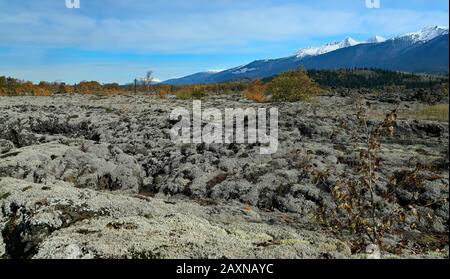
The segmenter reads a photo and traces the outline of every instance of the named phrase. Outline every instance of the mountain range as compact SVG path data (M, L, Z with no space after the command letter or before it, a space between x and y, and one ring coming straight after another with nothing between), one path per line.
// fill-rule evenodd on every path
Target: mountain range
M367 68L376 68L397 71L440 74L448 74L449 68L449 27L433 26L424 28L416 32L409 33L386 40L380 36L375 36L363 42L359 42L350 37L338 42L332 42L320 47L310 47L299 50L292 56L274 59L257 60L245 65L218 72L210 71L197 73L180 78L167 80L163 84L196 84L222 82L237 80L263 78L270 77L301 66L307 69Z

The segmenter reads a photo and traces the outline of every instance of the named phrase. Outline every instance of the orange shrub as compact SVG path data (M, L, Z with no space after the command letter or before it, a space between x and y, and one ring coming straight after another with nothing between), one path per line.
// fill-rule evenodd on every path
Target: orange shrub
M34 90L34 96L50 96L51 94L48 89L40 87L36 87Z
M156 90L156 95L162 99L166 99L168 94L170 93L171 89L171 87L167 85L160 85L155 88Z
M162 99L166 99L167 97L168 92L163 90L158 90L156 93L157 96Z
M266 98L265 95L266 87L263 82L259 80L256 80L252 82L252 84L246 89L245 89L243 94L245 98L259 103L264 102Z
M0 88L0 96L8 96L8 93L6 89L4 88Z

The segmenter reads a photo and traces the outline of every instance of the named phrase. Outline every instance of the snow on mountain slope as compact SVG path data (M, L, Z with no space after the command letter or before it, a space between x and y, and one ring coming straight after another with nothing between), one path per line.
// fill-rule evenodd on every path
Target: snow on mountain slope
M381 43L386 41L387 40L383 37L379 36L376 36L372 37L365 41L367 42L364 43Z
M393 40L397 39L401 39L410 41L414 43L422 42L426 42L431 40L439 36L444 35L449 33L449 31L448 27L440 26L429 26L431 27L426 27L418 31L405 34L394 38Z
M206 71L203 73L208 73L213 74L218 73L224 71L224 69L211 69Z
M301 59L302 58L310 56L315 56L323 54L334 51L338 49L339 49L360 44L360 42L358 42L352 38L351 37L347 37L342 41L332 42L320 47L312 47L301 49L301 50L297 52L296 57Z
M349 47L364 43L381 43L386 41L386 39L380 36L374 36L363 42L359 42L354 39L350 37L345 38L343 41L332 42L320 47L311 47L302 49L296 53L296 57L300 59L311 56L316 56L337 50L343 48Z
M248 72L255 71L258 69L256 68L251 68L243 67L236 71L233 71L232 74L242 74Z
M340 42L332 42L320 47L311 47L302 49L297 52L296 55L297 58L301 59L312 56L316 56L337 50L343 48L353 46L364 43L381 43L386 41L386 39L380 36L375 36L370 38L364 42L359 42L350 37L347 38ZM439 36L444 35L449 33L448 27L440 26L429 26L431 27L426 27L418 31L409 33L394 38L390 40L400 39L407 40L413 43L422 42L426 42L431 40Z

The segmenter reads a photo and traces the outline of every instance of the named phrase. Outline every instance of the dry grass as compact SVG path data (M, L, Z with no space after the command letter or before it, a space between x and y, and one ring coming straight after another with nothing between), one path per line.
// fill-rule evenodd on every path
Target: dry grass
M418 109L414 111L406 112L405 116L410 119L425 120L432 120L445 122L449 122L449 105L447 104L438 104L440 105L427 106ZM400 117L402 116L401 114Z
M427 106L423 105L406 110L401 108L398 112L398 120L425 120L445 122L449 122L449 104L439 104L435 105ZM382 119L386 115L376 112L372 112L374 113L369 113L369 119L378 120Z

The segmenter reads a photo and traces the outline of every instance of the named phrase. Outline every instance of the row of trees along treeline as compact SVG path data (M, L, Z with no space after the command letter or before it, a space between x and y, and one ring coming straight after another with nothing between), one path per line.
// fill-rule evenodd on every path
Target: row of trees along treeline
M430 89L443 84L448 84L449 80L448 76L438 75L432 75L398 72L379 69L365 68L356 68L352 69L322 70L316 70L312 69L307 71L308 76L321 86L328 88L371 89L382 89L391 86L400 86L409 89L416 89L421 88L426 89ZM277 76L261 79L265 83L270 82L270 81Z
M24 81L8 77L0 76L0 96L18 96L22 95L41 96L48 96L56 94L74 93L89 94L103 93L108 94L117 94L123 92L123 87L116 83L102 84L95 81L83 81L74 85L69 85L64 83L52 82L53 83L41 81L39 84L35 84L29 81Z
M85 81L72 85L56 82L41 82L36 84L29 81L25 81L9 77L0 76L0 96L21 96L25 95L34 96L49 96L57 94L75 93L82 94L109 94L113 95L117 94L148 93L157 94L161 96L184 91L189 92L195 92L200 95L211 93L225 93L242 92L248 86L248 82L242 81L222 83L218 83L203 85L169 85L157 84L150 85L143 83L138 83L135 88L135 84L120 85L116 83L112 83L102 84L96 81Z
M55 82L42 82L35 84L29 81L24 81L9 77L0 76L0 95L5 96L27 95L40 96L47 96L57 94L73 93L86 94L128 94L136 92L155 93L164 98L167 94L174 94L181 98L201 97L205 94L214 93L238 93L243 92L247 96L256 101L264 101L267 95L272 95L275 99L287 101L294 101L298 99L303 99L303 96L314 94L320 91L318 85L322 89L332 90L338 88L363 89L381 89L392 87L403 89L442 89L448 92L448 76L438 76L396 72L376 69L350 69L328 70L311 70L305 71L300 68L296 70L291 70L276 76L259 80L243 80L220 83L188 85L171 85L155 84L151 85L141 82L135 84L121 85L114 83L102 84L96 81L85 81L72 85Z

